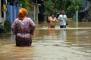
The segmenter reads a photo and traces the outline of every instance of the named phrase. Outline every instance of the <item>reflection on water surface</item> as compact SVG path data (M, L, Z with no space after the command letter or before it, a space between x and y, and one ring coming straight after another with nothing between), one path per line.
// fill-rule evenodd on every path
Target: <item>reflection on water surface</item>
M40 30L36 30L35 33L34 37L33 38L33 42L32 47L16 47L15 45L14 36L9 34L8 36L8 34L4 34L0 35L0 60L82 60L80 59L85 60L91 60L91 30L89 29L78 29L80 30L74 29L38 29Z

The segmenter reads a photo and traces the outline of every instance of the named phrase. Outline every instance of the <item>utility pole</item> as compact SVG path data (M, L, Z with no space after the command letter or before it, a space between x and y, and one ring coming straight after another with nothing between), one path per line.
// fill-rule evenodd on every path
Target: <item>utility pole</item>
M1 0L0 1L0 25L2 21L1 16Z
M37 6L37 0L32 0L33 8L34 12L33 10L33 20L37 23L38 23L37 14L38 16L37 9L38 11Z
M34 17L34 22L36 18L35 14L36 16L36 5L34 5L34 15L33 13Z

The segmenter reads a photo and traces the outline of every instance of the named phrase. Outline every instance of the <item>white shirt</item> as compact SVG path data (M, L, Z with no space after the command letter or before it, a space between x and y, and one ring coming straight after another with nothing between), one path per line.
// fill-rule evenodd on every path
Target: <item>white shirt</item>
M61 15L63 14L59 15L58 20L60 20L60 25L66 25L67 17L66 15Z

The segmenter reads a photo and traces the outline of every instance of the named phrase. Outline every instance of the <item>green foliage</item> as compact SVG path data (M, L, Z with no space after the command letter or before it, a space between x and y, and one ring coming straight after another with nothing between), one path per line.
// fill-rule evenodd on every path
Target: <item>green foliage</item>
M28 5L25 0L20 0L19 3L22 4L22 7L26 8L27 5L28 7Z
M53 2L51 0L47 0L45 3L46 14L47 13L53 12Z
M64 9L65 11L69 11L73 12L77 10L80 10L82 6L83 0L47 0L45 1L46 11L47 13L54 12L60 12L61 9Z
M30 0L19 0L19 3L22 4L22 7L28 9L29 11L32 7L32 4Z
M45 3L46 14L47 13L56 13L54 12L61 11L59 10L65 6L62 5L64 5L63 1L64 3L64 0L46 0Z
M83 1L82 3L82 1L84 0L70 0L70 4L71 3L68 7L67 10L74 10L72 11L80 10L82 6Z

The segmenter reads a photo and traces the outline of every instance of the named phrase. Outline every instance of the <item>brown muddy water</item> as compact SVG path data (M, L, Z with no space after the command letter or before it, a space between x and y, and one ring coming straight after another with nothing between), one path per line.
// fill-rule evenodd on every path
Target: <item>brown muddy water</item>
M35 34L33 37L33 42L31 47L16 47L15 44L14 35L8 34L4 34L0 35L0 60L91 60L91 29L86 29L82 28L84 29L36 29Z

